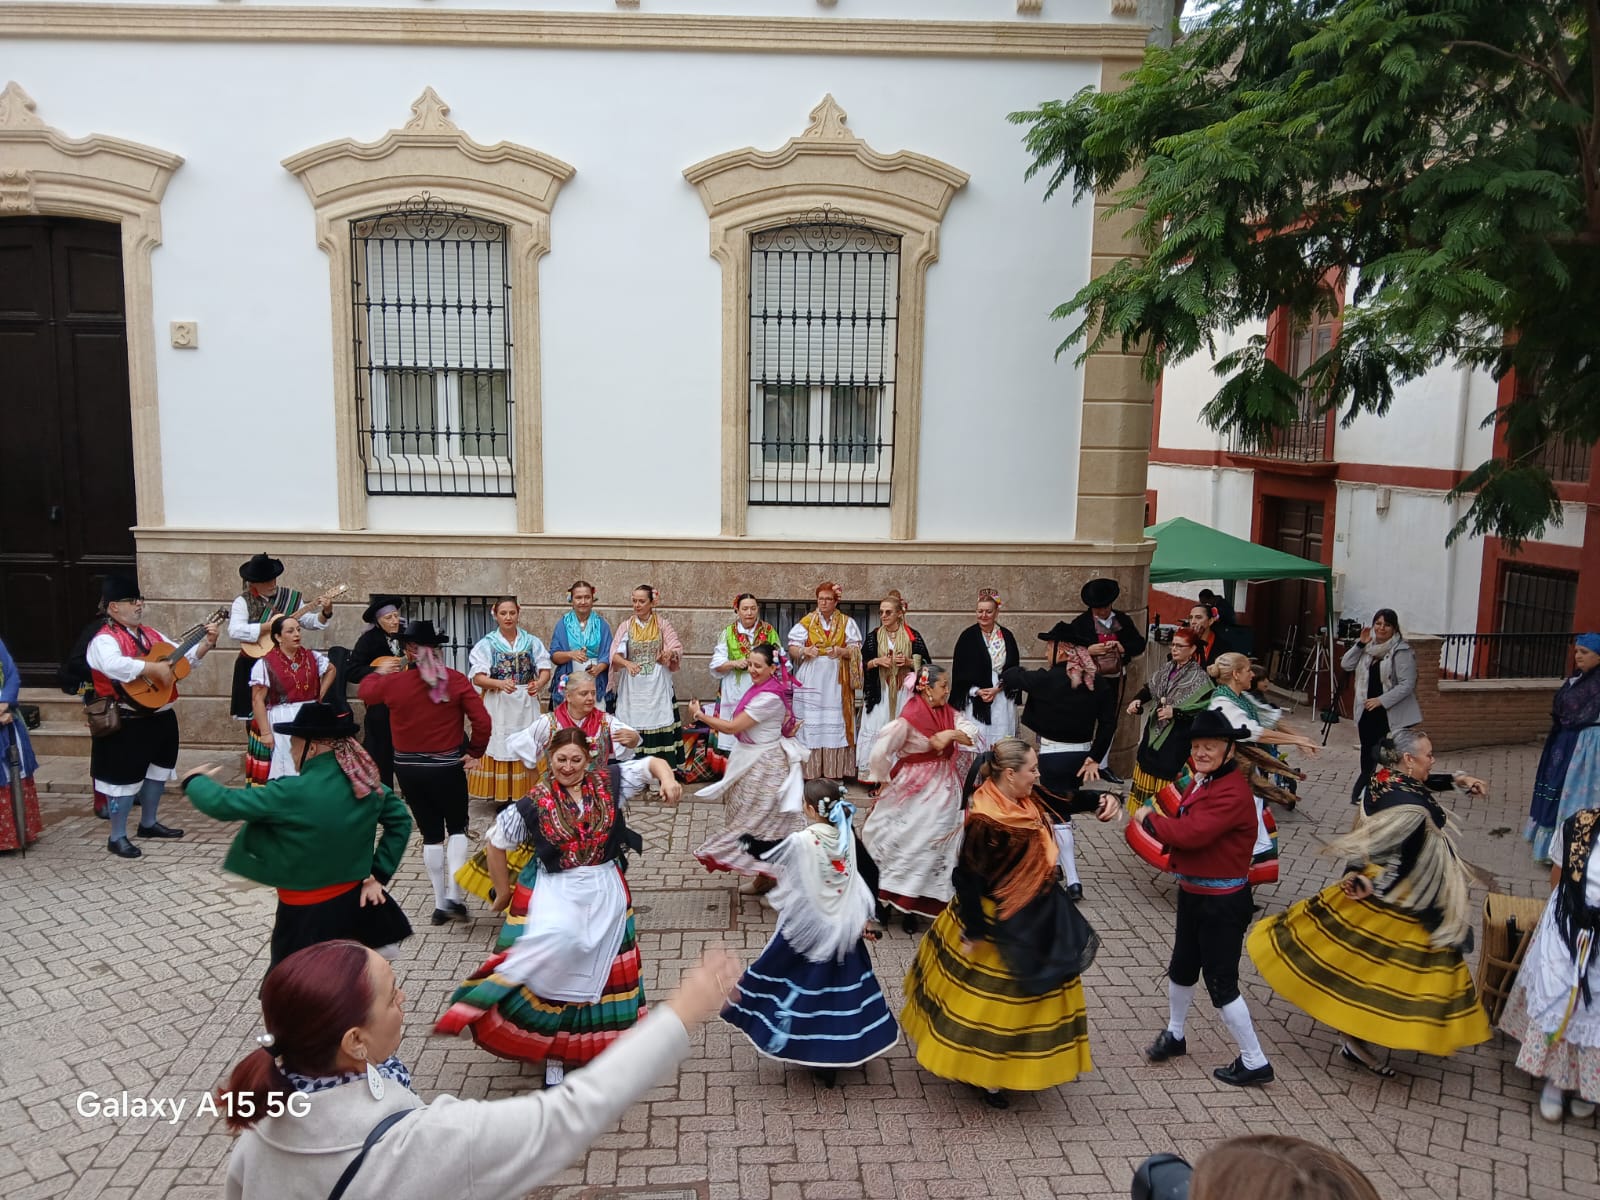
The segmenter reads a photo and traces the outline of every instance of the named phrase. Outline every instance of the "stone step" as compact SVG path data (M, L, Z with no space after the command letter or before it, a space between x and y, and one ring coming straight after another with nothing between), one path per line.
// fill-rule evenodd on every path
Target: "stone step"
M92 740L81 714L75 714L72 721L44 720L38 728L29 731L29 738L36 754L40 756L59 756L88 759L91 751ZM236 757L243 752L242 742L230 742L204 741L192 743L184 739L183 750L203 753L211 757Z
M82 723L80 712L82 702L78 697L66 694L55 688L36 687L20 689L19 703L39 706L43 723Z

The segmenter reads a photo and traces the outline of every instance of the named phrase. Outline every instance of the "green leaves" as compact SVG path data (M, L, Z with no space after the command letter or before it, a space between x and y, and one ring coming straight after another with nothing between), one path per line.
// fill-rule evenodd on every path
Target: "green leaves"
M1330 282L1348 280L1341 341L1300 380L1291 379L1254 344L1217 363L1222 382L1204 418L1247 439L1264 439L1297 415L1300 391L1343 418L1388 411L1398 385L1442 363L1460 361L1538 381L1501 414L1508 427L1530 425L1542 440L1600 435L1600 380L1591 359L1600 339L1600 137L1593 92L1599 35L1582 0L1221 0L1177 46L1151 49L1127 88L1106 94L1089 91L1013 115L1049 195L1117 195L1114 211L1138 213L1133 230L1149 257L1123 261L1085 286L1054 313L1074 325L1058 351L1083 355L1106 344L1143 353L1146 375L1212 346L1215 333L1280 314L1301 323L1327 303ZM1495 532L1515 544L1560 516L1548 475L1526 459L1485 462L1463 485L1474 504L1456 532Z

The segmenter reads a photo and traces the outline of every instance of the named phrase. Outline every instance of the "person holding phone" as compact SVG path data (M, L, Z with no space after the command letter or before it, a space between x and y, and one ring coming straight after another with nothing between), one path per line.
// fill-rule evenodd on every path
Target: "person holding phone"
M1398 616L1393 609L1381 608L1346 652L1340 665L1355 676L1357 697L1362 707L1356 723L1361 749L1361 766L1351 790L1351 804L1358 803L1369 777L1378 765L1378 751L1386 735L1421 724L1423 718L1416 697L1417 667L1414 652L1401 635Z

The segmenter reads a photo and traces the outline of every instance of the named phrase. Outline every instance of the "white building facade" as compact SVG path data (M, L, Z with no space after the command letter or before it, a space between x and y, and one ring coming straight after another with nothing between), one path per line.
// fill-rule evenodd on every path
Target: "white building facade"
M181 629L238 592L237 565L261 549L287 560L291 585L403 593L457 626L486 625L485 598L516 593L546 636L574 579L592 579L613 619L637 582L655 583L691 654L681 694L711 694L703 666L736 591L799 605L825 577L865 604L898 587L939 655L947 655L981 585L1000 587L1023 640L1077 608L1081 582L1110 573L1138 603L1150 558L1142 527L1151 397L1132 358L1107 352L1075 367L1048 312L1127 245L1092 203L1044 202L1009 112L1118 80L1171 7L1114 0L929 0L910 17L896 0L502 3L265 4L28 3L0 8L9 84L0 100L0 233L9 378L21 382L5 418L25 470L0 472L12 523L0 556L0 633L37 683L91 612L101 574L137 564L154 624ZM223 672L196 680L195 723L223 739ZM348 643L360 631L350 604L326 641Z

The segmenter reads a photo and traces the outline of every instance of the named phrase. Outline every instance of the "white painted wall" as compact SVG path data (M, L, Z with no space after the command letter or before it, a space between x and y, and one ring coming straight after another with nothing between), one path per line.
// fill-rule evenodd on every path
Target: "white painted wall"
M1249 539L1251 535L1251 513L1253 493L1253 471L1230 468L1197 467L1152 463L1149 469L1149 486L1158 492L1156 511L1157 522L1180 516L1220 530L1232 536Z
M1145 0L1140 7L1151 12L1122 16L1112 13L1110 4L1086 4L1081 0L1045 0L1040 14L1018 14L1011 0L917 0L914 11L908 12L906 0L764 0L642 0L629 15L685 13L719 16L773 16L854 19L897 19L1068 24L1099 23L1122 25L1149 25L1161 11L1170 14L1170 3L1155 3ZM398 0L251 0L251 7L291 6L313 8L365 7L422 11L474 11L483 10L612 13L623 12L613 0ZM216 7L216 0L172 0L176 4L197 7ZM106 0L111 3L140 4L150 0Z
M1201 352L1166 368L1163 375L1161 420L1159 443L1163 448L1212 450L1226 447L1226 438L1211 429L1200 417L1201 411L1215 395L1222 381L1214 372L1214 362L1247 342L1252 336L1265 334L1266 324L1263 320L1218 333L1216 356Z
M918 535L930 539L1067 539L1073 536L1081 372L1052 352L1067 330L1047 314L1087 279L1091 214L1023 180L1027 158L1004 114L1098 81L1099 63L339 46L43 43L22 43L7 69L36 100L42 118L70 135L113 134L183 155L162 207L164 242L152 258L167 519L174 526L259 526L268 491L272 521L300 529L337 525L332 420L332 339L328 263L314 243L311 205L280 160L331 139L375 140L402 123L423 86L435 87L464 131L482 143L515 140L576 166L553 211L551 253L541 265L545 525L551 533L715 534L719 527L720 271L709 255L707 218L682 169L709 156L748 145L770 150L804 130L809 110L830 90L849 114L849 126L880 152L914 149L972 174L951 205L928 281ZM373 528L508 527L508 503L395 500L372 503ZM199 322L199 350L170 350L163 333L175 318ZM790 522L762 516L767 533L815 536L815 510L798 510ZM1005 20L1010 5L919 5L918 17L964 10ZM852 15L905 15L901 5L848 0ZM815 12L814 3L721 6L722 10ZM241 461L253 461L254 490L240 487Z
M1492 455L1493 427L1482 424L1497 410L1497 384L1487 372L1458 365L1442 365L1396 388L1393 405L1383 417L1363 413L1349 426L1336 428L1334 445L1336 461L1415 467L1470 470Z

